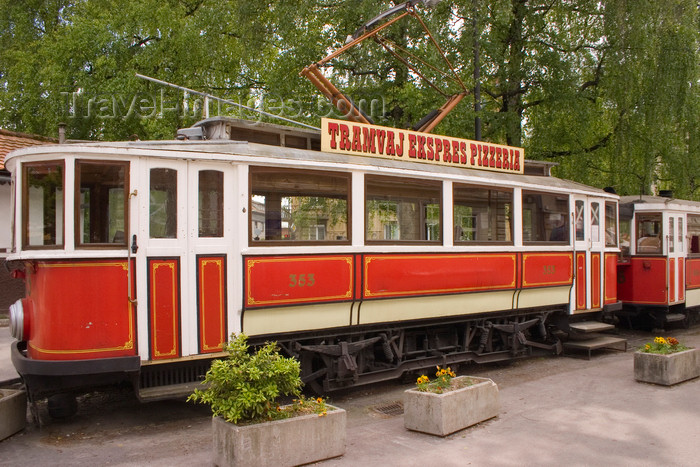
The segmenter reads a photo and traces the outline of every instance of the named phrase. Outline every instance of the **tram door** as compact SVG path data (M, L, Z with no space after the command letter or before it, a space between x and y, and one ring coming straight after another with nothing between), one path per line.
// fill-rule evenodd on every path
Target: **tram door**
M140 234L145 239L138 242L146 251L137 256L143 263L141 270L147 279L141 281L146 293L139 297L141 316L146 312L145 327L140 325L140 345L147 345L149 360L170 359L188 355L219 352L227 334L227 264L233 248L231 218L231 209L224 201L233 199L233 168L225 164L162 160L148 160L143 187L144 196L140 196ZM148 336L142 336L146 328Z
M574 312L582 312L600 309L603 303L603 254L605 242L604 219L604 200L577 195L574 200L575 291Z
M669 304L681 302L685 300L685 256L686 256L684 216L673 213L665 215L666 230L666 239L668 259L668 296Z

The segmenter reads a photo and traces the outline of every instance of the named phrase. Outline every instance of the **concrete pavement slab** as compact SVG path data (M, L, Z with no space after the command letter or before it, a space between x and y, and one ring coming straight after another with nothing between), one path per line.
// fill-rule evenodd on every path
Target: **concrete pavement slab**
M501 365L466 366L460 373L492 378L499 386L502 409L498 417L443 438L409 431L404 428L402 415L384 415L375 409L401 400L403 391L414 385L395 382L356 389L331 396L330 402L347 410L347 450L344 456L316 464L323 466L496 466L657 466L661 465L700 466L700 378L669 387L638 383L633 377L633 351L644 342L652 340L654 335L623 330L622 335L631 339L628 352L605 351L595 352L591 360L556 357L528 359ZM210 416L205 407L170 401L142 404L130 395L112 396L91 395L86 397L77 416L67 421L51 421L40 405L44 426L29 425L23 432L0 443L0 465L30 463L38 465L114 465L129 466L152 465L212 465ZM666 331L661 335L677 337L689 346L700 347L700 327L688 330ZM2 342L0 361L9 360L9 348Z

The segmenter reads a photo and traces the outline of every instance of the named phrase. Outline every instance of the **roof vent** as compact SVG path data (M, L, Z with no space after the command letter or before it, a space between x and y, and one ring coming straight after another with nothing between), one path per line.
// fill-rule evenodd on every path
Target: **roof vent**
M190 128L178 129L176 139L179 140L203 140L204 138L203 127L192 127Z

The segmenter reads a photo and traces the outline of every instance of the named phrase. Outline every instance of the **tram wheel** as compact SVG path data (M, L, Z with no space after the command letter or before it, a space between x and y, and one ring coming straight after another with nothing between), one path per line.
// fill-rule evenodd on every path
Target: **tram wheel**
M49 397L47 401L47 407L50 416L55 419L63 419L71 417L77 413L78 406L76 397L71 394L58 394Z
M300 363L302 379L306 387L319 396L324 394L323 381L327 375L327 368L323 359L316 354L311 352L305 352L300 355Z

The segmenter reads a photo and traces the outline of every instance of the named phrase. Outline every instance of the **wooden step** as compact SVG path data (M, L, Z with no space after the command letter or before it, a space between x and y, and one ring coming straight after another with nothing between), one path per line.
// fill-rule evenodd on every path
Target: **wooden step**
M141 401L153 401L171 399L179 399L188 397L196 389L203 389L207 386L203 386L200 382L189 383L161 386L146 388L140 388L137 395Z
M571 323L569 326L572 331L584 333L588 333L609 331L615 329L615 326L611 324L594 321L582 321L580 322Z
M563 342L564 353L566 354L566 350L579 350L586 351L590 361L592 351L599 349L611 349L623 351L627 351L627 340L622 338L611 336L600 335L586 339Z
M682 321L685 319L685 315L681 313L670 313L666 314L666 322L675 322Z

